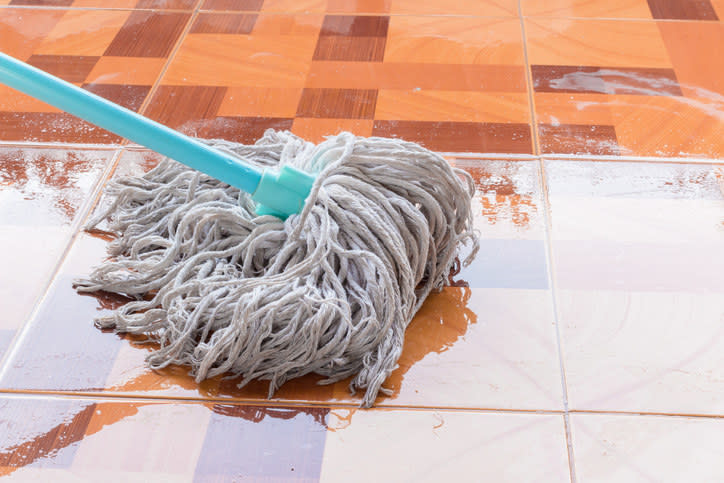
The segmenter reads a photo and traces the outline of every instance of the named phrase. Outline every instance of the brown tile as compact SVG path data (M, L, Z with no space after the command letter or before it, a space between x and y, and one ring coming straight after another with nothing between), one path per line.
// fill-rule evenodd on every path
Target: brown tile
M330 13L389 13L392 0L327 0L327 5L326 10Z
M416 142L432 150L448 152L506 153L532 154L531 135L529 124L504 123L444 122L403 121L388 120L388 121L376 120L374 124L373 135L377 136L401 138L410 141Z
M314 55L312 60L319 61L348 61L379 62L383 62L386 41L386 37L377 37L373 36L363 37L350 37L331 35L319 36Z
M301 137L306 140L316 143L322 142L326 137L338 134L344 132L350 132L358 136L370 137L372 133L374 120L370 119L336 119L314 118L295 118L291 129L293 133Z
M202 6L202 9L225 11L227 10L232 11L259 11L264 3L264 0L205 0Z
M517 92L526 93L526 79L524 67L516 65L491 65L414 63L399 63L389 62L373 63L351 62L313 62L307 78L305 87L318 88L386 89L408 89L462 91Z
M6 399L0 402L5 428L9 430L4 436L3 446L0 452L0 468L5 467L3 474L9 474L15 469L30 465L37 467L68 468L71 464L78 442L82 440L95 409L95 403L66 400L41 400Z
M186 133L200 137L214 139L225 139L231 141L247 144L252 144L260 138L267 129L284 130L290 130L294 119L287 118L249 117L219 116L211 120L203 122L191 123L181 130Z
M535 92L542 92L619 94L665 96L681 96L682 92L675 73L673 69L604 67L590 66L565 66L531 65L531 71Z
M122 138L98 127L80 120L70 114L59 112L0 112L0 139L7 141L54 142L84 143L93 144L118 143Z
M126 108L134 111L138 111L152 86L134 85L100 84L85 84L83 88Z
M325 17L319 36L324 36L335 35L351 37L364 37L368 36L381 37L386 37L389 26L389 17L385 16L353 16L329 15Z
M148 108L145 115L171 128L177 128L188 122L214 118L225 96L226 87L198 86L160 86Z
M539 138L541 153L589 154L594 155L620 155L620 150L614 126L599 125L551 124L539 124Z
M167 57L181 34L190 16L189 13L134 11L109 46L104 55L115 56L142 57Z
M258 15L254 14L226 14L200 13L193 25L190 31L191 34L198 33L244 34L248 34L252 32Z
M33 55L26 62L44 71L61 78L69 82L80 83L84 82L86 78L100 58L97 56L81 56L59 55Z
M373 119L377 97L377 90L333 89L304 89L299 104L296 116L301 117L359 119Z
M658 19L687 20L719 20L709 0L647 0L653 18Z

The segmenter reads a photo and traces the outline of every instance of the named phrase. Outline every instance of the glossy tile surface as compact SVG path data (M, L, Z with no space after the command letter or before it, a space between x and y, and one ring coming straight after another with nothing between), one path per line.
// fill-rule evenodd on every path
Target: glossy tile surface
M709 165L659 164L639 164L549 161L546 166L551 207L553 264L558 291L558 308L570 407L574 409L701 414L720 414L724 408L717 396L724 390L722 318L724 314L724 256L721 249L724 243L724 195L721 189L721 167Z
M263 380L238 389L238 380L219 377L197 384L183 366L150 371L144 359L155 346L95 328L93 320L128 300L107 294L79 295L72 284L107 256L109 233L81 231L82 222L109 205L98 189L107 176L139 175L153 167L160 157L42 103L0 85L0 476L5 481L642 481L722 481L721 422L724 415L724 274L724 65L717 53L724 41L723 0L510 1L361 0L0 0L0 50L185 133L252 143L268 128L286 129L315 142L338 132L406 138L438 151L472 176L477 190L472 206L481 249L469 267L455 267L448 287L428 299L407 329L402 356L374 410L358 410L360 395L348 393L348 381L322 386L314 375L287 382L269 401Z
M724 478L723 452L724 444L724 420L680 417L661 417L653 416L641 417L610 415L572 415L572 434L579 478L584 481L718 481Z
M3 310L0 319L0 353L4 352L16 331L25 322L53 273L71 237L78 212L98 181L104 166L112 157L113 151L46 149L29 149L1 147L0 155L0 264L3 268L3 275L0 279L0 304Z

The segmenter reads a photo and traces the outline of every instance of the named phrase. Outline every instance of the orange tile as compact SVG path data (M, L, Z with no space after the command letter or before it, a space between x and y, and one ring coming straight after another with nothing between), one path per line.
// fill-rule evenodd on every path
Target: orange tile
M589 0L551 0L544 2L533 0L521 0L521 7L523 16L558 17L558 18L575 17L606 18L632 18L651 19L651 12L645 0L612 0L605 2L593 2Z
M441 411L385 410L358 411L343 409L331 409L320 481L324 483L342 481L487 481L569 481L569 472L564 424L561 416L493 413L470 413L462 411ZM358 457L361 452L376 463L360 465Z
M576 471L580 481L639 481L643 479L650 481L724 481L724 436L724 421L720 418L697 418L654 416L572 414L571 419L573 451L576 456ZM702 464L689 464L695 460Z
M252 116L290 118L294 118L302 92L302 88L288 88L242 87L233 87L228 89L217 113L220 116Z
M327 12L336 14L347 13L369 13L374 14L389 13L391 4L393 0L327 0Z
M343 119L301 118L295 118L292 128L293 133L309 141L317 143L323 141L325 137L347 131L357 135L367 137L372 135L372 127L374 121L363 119Z
M610 96L599 94L570 94L548 93L536 93L534 98L537 119L538 123L553 124L578 124L613 125L614 121L609 102L611 100Z
M327 2L329 0L264 0L261 12L302 13L325 13Z
M316 44L316 37L304 35L270 36L233 36L222 34L193 34L186 38L162 80L163 85L191 85L262 86L272 88L290 88L303 86Z
M448 91L436 90L379 90L374 119L383 120L455 121L490 122L510 122L525 123L530 121L527 94Z
M314 37L315 41L323 22L324 18L322 15L268 15L260 14L257 19L252 34L254 36L285 36Z
M633 21L622 22L602 20L576 19L526 19L526 30L529 64L550 65L579 65L617 67L658 68L671 68L671 62L656 23Z
M61 112L56 108L4 85L0 85L0 111L17 112Z
M101 56L124 24L130 15L130 11L92 10L68 10L33 52L37 54L48 55L78 55Z
M0 51L24 61L31 56L35 47L40 43L59 21L66 11L60 10L34 9L15 9L9 8L3 10L0 16Z
M153 85L160 74L167 59L162 58L132 57L122 57L104 56L100 58L86 78L87 83L109 84L126 85Z
M384 61L391 62L477 64L494 64L519 65L524 63L520 22L516 19L501 19L454 17L392 16L390 22Z
M442 2L438 0L392 0L391 4L390 13L395 14L418 15L454 15L477 16L487 16L491 17L500 16L518 16L517 2L513 0L463 0L455 2Z
M724 25L720 22L659 22L658 26L667 48L679 82L684 93L687 97L699 99L709 104L720 113L724 111L724 64L711 58L710 47L716 45L724 45Z
M342 62L326 61L312 63L305 86L312 88L402 89L418 89L460 91L519 92L526 92L525 72L523 66L511 65L433 64L415 63L371 62Z
M724 156L724 116L722 116L722 105L713 104L708 101L682 97L617 96L609 102L615 120L616 132L620 146L633 154L645 156L707 157L718 158Z
M139 2L139 0L74 0L72 6L76 8L94 8L102 7L109 8L127 8L131 9L135 7Z

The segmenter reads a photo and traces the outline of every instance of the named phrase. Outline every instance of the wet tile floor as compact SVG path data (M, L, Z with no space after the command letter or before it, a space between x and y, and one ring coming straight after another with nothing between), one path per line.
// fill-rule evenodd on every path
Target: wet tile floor
M476 179L475 214L483 248L474 263L454 276L454 285L429 298L408 329L400 366L387 383L393 395L380 398L374 410L358 410L344 383L318 387L315 376L289 382L269 401L264 383L237 390L234 381L215 379L196 384L180 367L152 373L143 365L148 346L94 328L92 319L124 302L120 297L79 296L70 283L104 258L107 240L81 231L109 177L148 170L156 157L103 130L0 86L0 476L19 481L548 481L723 481L724 477L724 61L724 2L718 0L509 1L349 0L0 0L0 50L189 134L251 143L268 128L287 129L313 141L346 129L358 134L403 137L442 152Z

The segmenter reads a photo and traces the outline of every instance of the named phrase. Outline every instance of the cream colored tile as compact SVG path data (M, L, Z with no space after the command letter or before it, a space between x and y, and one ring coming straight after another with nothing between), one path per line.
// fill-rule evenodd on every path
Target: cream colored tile
M570 481L563 421L562 416L485 413L386 410L352 411L340 409L331 411L320 480L324 482L423 481L479 482L484 481L540 481L561 482Z
M550 292L545 290L485 289L446 288L442 293L431 296L408 328L398 370L393 373L385 385L395 390L392 396L378 399L379 405L410 405L430 407L449 407L559 410L563 408L560 374ZM349 398L344 384L338 384L335 396L341 399Z
M562 290L558 294L560 326L570 408L574 410L594 410L679 413L724 415L724 322L724 306L721 294L604 292L599 291Z
M604 415L590 415L572 414L571 418L573 446L578 481L587 482L717 482L724 481L724 419L642 416Z

